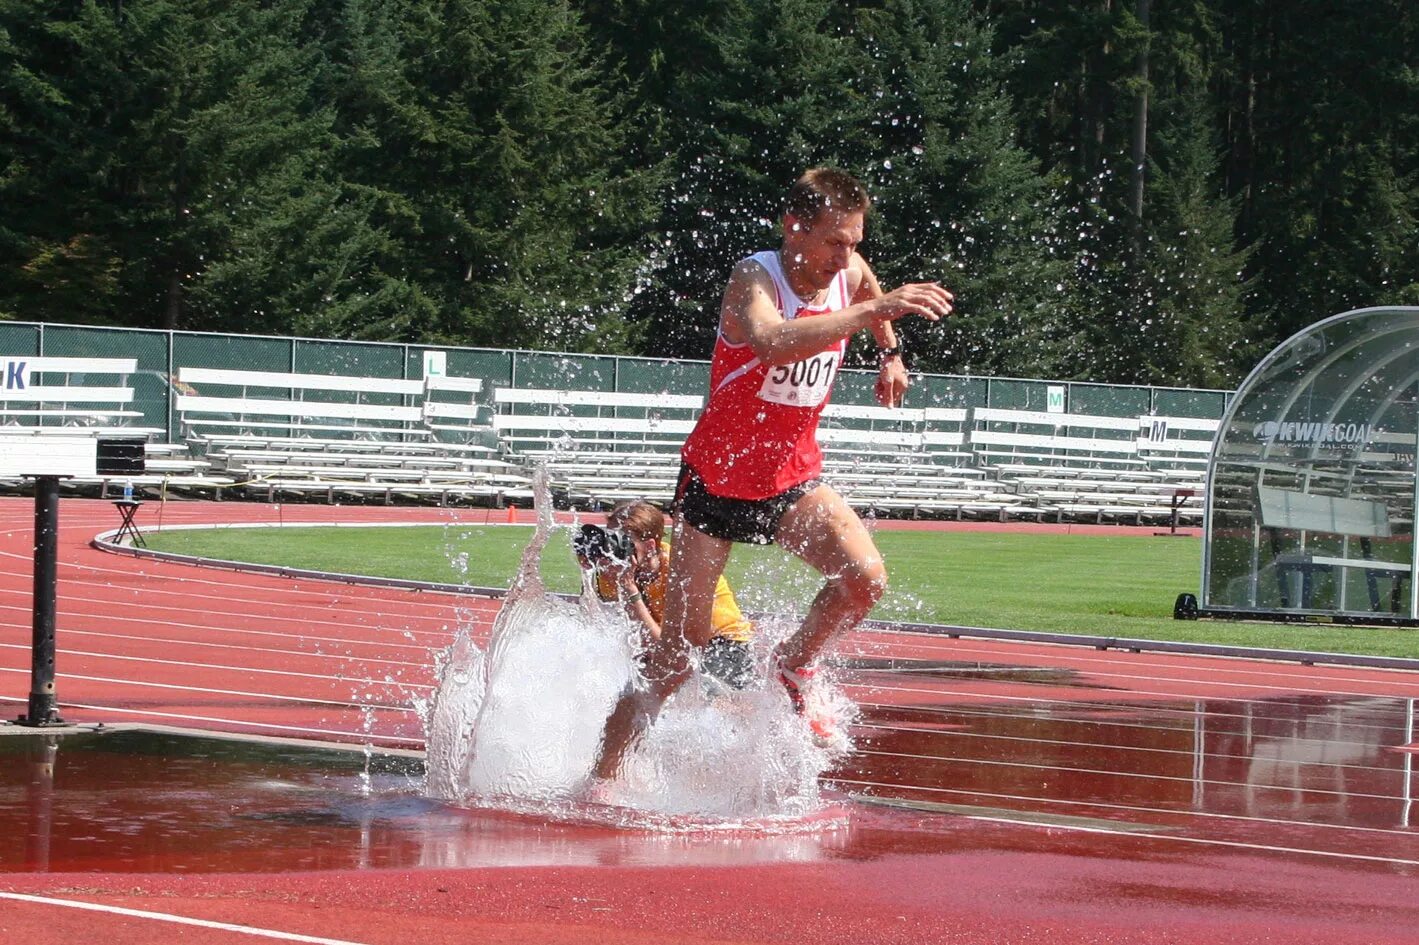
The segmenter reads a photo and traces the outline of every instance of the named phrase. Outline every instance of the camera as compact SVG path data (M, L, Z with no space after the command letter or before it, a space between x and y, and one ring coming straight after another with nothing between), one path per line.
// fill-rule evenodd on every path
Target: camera
M573 534L571 542L574 553L594 563L609 559L625 562L631 561L634 551L634 544L630 536L618 529L608 529L592 524L583 524L579 530Z

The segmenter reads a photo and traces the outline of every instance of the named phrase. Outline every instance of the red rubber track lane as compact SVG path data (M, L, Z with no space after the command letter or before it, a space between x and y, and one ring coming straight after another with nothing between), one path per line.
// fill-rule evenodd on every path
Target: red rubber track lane
M705 861L649 867L608 847L584 856L572 845L524 865L261 875L101 873L0 876L0 892L64 898L315 938L355 942L670 942L1289 943L1388 945L1414 941L1419 844L1411 824L1413 704L1419 684L1405 673L864 631L841 642L842 679L864 709L855 752L829 779L840 788L895 804L889 829L875 832L876 808L853 805L854 835L755 863L749 841L686 841ZM87 542L118 523L108 502L61 501L58 690L65 717L73 721L147 721L207 729L417 746L421 738L414 703L431 684L431 655L465 625L484 637L498 602L470 597L221 571L99 552ZM46 902L4 898L0 903L0 942L255 942L253 935L208 925L167 925L154 916L80 911ZM0 499L0 704L22 709L29 682L31 501ZM455 525L502 521L504 513L190 502L165 505L165 523L355 521L415 521Z

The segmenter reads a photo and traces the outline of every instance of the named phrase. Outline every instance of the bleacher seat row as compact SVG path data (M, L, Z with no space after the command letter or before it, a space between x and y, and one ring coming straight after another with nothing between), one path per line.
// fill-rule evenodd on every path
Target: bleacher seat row
M1184 501L1200 493L1216 420L1146 416L1117 417L985 408L887 408L857 405L829 405L818 433L825 455L825 478L858 508L893 514L1135 522L1201 519L1200 503ZM545 462L554 485L572 504L598 506L635 496L668 502L674 488L681 445L703 402L696 396L501 388L494 392L495 426L504 456L522 464Z
M131 478L134 487L218 494L234 491L263 498L501 503L529 500L531 467L543 463L562 502L596 508L631 496L667 501L673 492L681 445L704 400L692 395L501 388L488 392L480 379L437 376L419 380L182 367L171 381L181 441L168 443L163 428L141 426L128 380L137 367L132 359L11 358L8 371L21 382L0 392L0 424L7 433L85 432L147 439L147 474ZM884 408L866 405L829 405L820 428L826 479L860 509L895 515L1135 522L1200 519L1200 500L1179 505L1179 497L1199 495L1217 421L1205 418L1089 415L992 408ZM93 480L106 490L112 477Z

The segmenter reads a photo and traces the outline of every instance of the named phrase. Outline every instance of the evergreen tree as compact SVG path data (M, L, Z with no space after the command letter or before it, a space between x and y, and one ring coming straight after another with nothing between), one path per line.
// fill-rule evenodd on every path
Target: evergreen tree
M1221 170L1220 138L1215 129L1212 89L1222 54L1215 15L1201 1L1161 6L1154 83L1154 128L1149 169L1149 208L1146 222L1147 248L1138 268L1141 323L1135 347L1141 356L1137 378L1143 382L1227 388L1236 384L1262 353L1251 341L1257 333L1249 330L1246 305L1251 286L1244 277L1249 253L1236 247L1237 200L1226 195Z
M903 321L918 369L983 369L1032 361L1040 352L1030 337L1050 334L1053 311L1045 302L1058 283L1059 268L1037 227L1049 227L1049 198L1032 163L1013 143L1012 118L983 32L966 4L955 0L909 0L843 5L807 0L746 4L730 2L691 3L673 20L657 19L637 0L595 5L593 20L633 82L648 90L675 151L678 172L660 219L664 238L653 288L640 297L635 310L658 343L649 353L703 358L712 346L720 292L735 260L778 242L781 195L807 166L837 165L862 176L877 199L863 250L889 285L910 279L938 278L955 288L972 316L929 329ZM648 57L616 29L645 12L661 52Z
M878 200L879 214L869 249L879 260L879 275L886 286L924 278L938 278L956 294L958 315L938 325L907 318L897 323L920 370L1027 374L1066 369L1057 356L1060 339L1071 333L1061 290L1069 270L1058 250L1055 198L1031 157L1015 144L1015 119L1003 88L1004 72L990 51L990 35L963 0L887 0L859 8L859 36L872 64L865 80L874 111L865 117L865 149L875 160L862 170Z
M12 170L0 186L1 215L13 222L3 241L9 255L4 295L29 317L69 321L90 319L149 326L287 331L299 314L347 290L338 279L321 286L310 280L360 232L359 213L341 204L338 186L323 174L331 144L329 114L312 107L309 92L314 57L294 41L310 6L303 0L264 4L163 0L142 4L83 2L68 12L25 0L7 0L0 21L27 36L6 76L7 109L20 116Z
M1415 298L1414 284L1419 281L1419 245L1414 238L1419 199L1419 78L1413 66L1413 51L1419 39L1419 10L1400 0L1353 5L1311 0L1250 0L1227 8L1224 25L1236 50L1226 94L1230 178L1240 201L1242 235L1254 248L1251 267L1258 287L1253 313L1271 320L1277 340L1316 320L1351 308Z
M860 82L863 58L848 35L850 24L841 6L822 0L725 1L691 4L686 15L664 24L667 55L647 62L626 51L616 54L619 60L646 70L629 77L658 96L666 142L674 142L673 169L656 228L661 241L652 258L652 280L632 309L654 343L643 350L652 355L705 358L712 348L721 292L733 263L751 252L778 244L782 194L805 168L823 163L850 168L866 154L860 135L870 109Z
M625 350L630 343L623 316L645 255L644 223L655 175L626 163L629 130L615 120L621 106L610 83L596 71L583 28L567 4L520 0L489 4L468 0L397 2L390 0L347 0L328 44L335 69L327 81L339 105L342 175L373 200L375 225L389 240L379 257L381 269L407 284L415 316L407 326L408 335L432 341L593 350Z

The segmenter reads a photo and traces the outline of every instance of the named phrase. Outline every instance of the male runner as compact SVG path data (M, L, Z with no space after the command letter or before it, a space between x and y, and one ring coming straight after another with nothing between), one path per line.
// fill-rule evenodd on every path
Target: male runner
M725 290L712 362L709 400L683 448L663 634L646 661L647 692L624 695L608 720L596 775L612 778L635 733L689 675L688 651L709 641L715 588L734 542L778 544L818 570L827 579L799 630L776 649L774 671L797 711L805 712L804 689L816 657L834 637L859 623L881 597L888 581L881 557L860 519L834 490L818 480L823 463L815 432L851 335L870 329L880 349L881 367L875 394L884 407L898 403L908 384L892 322L910 313L935 321L951 312L953 296L937 283L912 283L884 295L870 267L857 251L871 201L861 183L842 171L821 167L807 172L792 186L784 208L782 248L753 255L737 264ZM831 742L841 737L830 717L807 719L820 740Z

